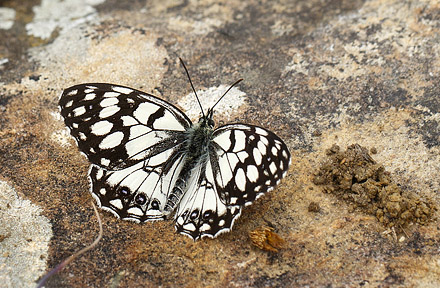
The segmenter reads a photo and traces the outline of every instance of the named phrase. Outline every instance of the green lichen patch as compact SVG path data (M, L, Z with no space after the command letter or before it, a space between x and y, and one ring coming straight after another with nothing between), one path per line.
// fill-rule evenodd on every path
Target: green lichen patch
M415 193L409 190L401 188L392 178L391 174L384 169L384 166L378 163L371 157L366 148L354 143L344 151L341 151L339 146L335 145L326 150L327 159L321 166L315 174L313 180L314 184L323 186L325 192L333 194L340 198L353 204L355 208L360 208L367 213L374 215L381 223L387 227L404 227L411 223L427 224L432 218L437 208L432 200L422 197Z

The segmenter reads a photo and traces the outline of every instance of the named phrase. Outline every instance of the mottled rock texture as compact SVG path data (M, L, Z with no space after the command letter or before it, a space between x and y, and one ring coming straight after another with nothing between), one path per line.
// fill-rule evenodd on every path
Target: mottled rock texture
M87 253L49 281L47 287L274 287L298 286L321 287L440 287L440 230L437 211L426 225L408 224L402 232L389 228L372 215L368 214L313 183L314 174L326 158L325 151L335 143L344 151L351 144L377 148L371 157L388 171L403 193L412 193L440 205L440 128L440 3L426 0L258 1L163 0L159 1L44 0L39 1L2 1L0 11L0 159L0 178L16 191L19 198L31 201L51 223L52 235L47 254L37 256L47 260L48 269L91 242L96 237L98 229L91 205L87 176L88 164L68 135L58 113L58 97L64 88L83 82L112 82L149 92L192 111L195 106L185 106L191 90L177 57L186 61L197 89L208 91L244 77L236 97L214 115L218 124L237 121L259 125L272 130L285 140L292 152L292 165L286 178L276 189L246 208L232 231L217 238L195 242L174 232L171 221L138 224L119 220L103 212L104 236L97 248ZM276 253L253 246L248 234L259 227L268 227L286 242ZM5 233L0 237L1 257L15 257L3 239L11 234ZM40 271L23 271L27 280L35 281L42 276ZM8 270L0 269L4 277Z

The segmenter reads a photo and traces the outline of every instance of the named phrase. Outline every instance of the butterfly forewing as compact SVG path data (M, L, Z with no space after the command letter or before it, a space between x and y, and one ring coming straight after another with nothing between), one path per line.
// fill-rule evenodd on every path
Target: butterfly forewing
M120 170L129 167L143 160L161 153L173 146L181 144L185 139L185 132L191 125L191 121L178 109L167 102L153 96L131 88L116 85L100 83L91 83L73 86L65 90L61 96L59 103L65 123L70 129L71 134L76 140L80 149L92 163L103 168Z

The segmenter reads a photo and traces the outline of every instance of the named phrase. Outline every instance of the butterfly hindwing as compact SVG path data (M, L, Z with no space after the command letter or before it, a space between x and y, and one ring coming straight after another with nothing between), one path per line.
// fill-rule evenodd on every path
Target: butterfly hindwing
M213 238L224 232L230 231L235 221L241 214L241 207L237 206L227 207L221 200L215 186L211 165L209 161L204 165L200 165L194 172L189 182L189 186L187 192L182 199L178 207L176 214L176 220L175 227L177 232L191 237L195 240L205 237Z
M162 157L163 163L157 162L153 164L148 160L143 161L122 170L109 171L93 164L89 172L91 190L92 194L97 201L100 207L113 213L119 218L126 220L132 220L138 222L163 219L167 216L163 212L164 206L182 168L184 161L184 156L175 151L166 150L167 154Z
M183 142L185 138L185 131L191 126L191 122L185 114L169 103L151 95L134 89L118 85L99 83L89 83L74 86L65 90L60 98L59 103L64 121L69 128L72 135L76 140L80 149L92 163L102 168L118 170L126 168L154 155L161 153L172 146Z
M280 138L270 131L260 127L244 124L231 124L220 127L214 131L212 143L210 151L210 158L213 170L216 188L220 198L227 206L242 205L249 205L256 199L265 193L273 189L285 175L290 163L290 154L286 145Z

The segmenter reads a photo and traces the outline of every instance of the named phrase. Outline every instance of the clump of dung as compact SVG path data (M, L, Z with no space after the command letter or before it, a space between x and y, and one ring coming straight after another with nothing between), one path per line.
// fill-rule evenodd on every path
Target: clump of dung
M411 223L416 223L425 224L431 219L437 209L434 203L431 199L425 199L413 192L402 189L394 182L389 172L385 171L383 165L377 163L369 154L367 149L357 144L353 144L347 148L345 152L340 151L340 146L334 145L326 151L328 159L319 169L314 176L313 182L318 185L323 185L326 192L331 193L349 202L353 203L355 207L359 207L368 213L376 216L378 220L387 227L404 227Z

